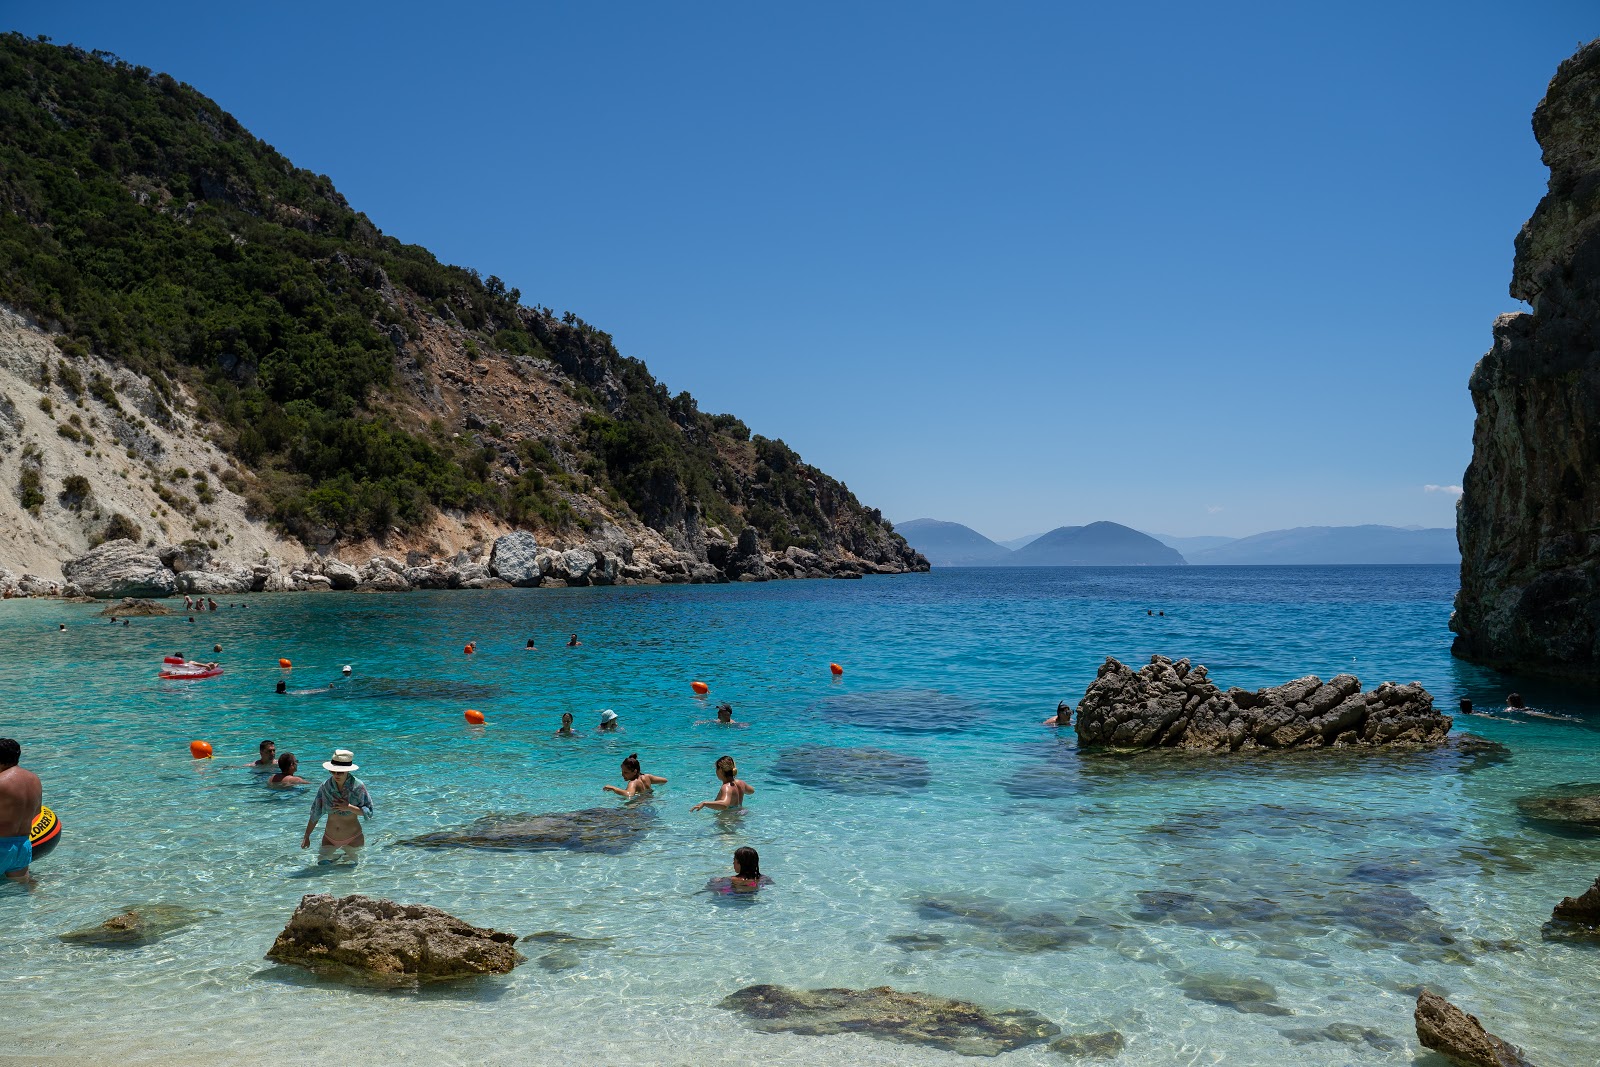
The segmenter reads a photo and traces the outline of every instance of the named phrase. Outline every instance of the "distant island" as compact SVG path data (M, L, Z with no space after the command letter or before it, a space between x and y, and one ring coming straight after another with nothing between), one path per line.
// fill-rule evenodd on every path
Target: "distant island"
M1044 534L998 543L960 523L924 518L898 523L894 528L935 567L1018 566L1334 565L1349 564L1457 564L1460 559L1453 528L1404 528L1380 525L1302 527L1265 532L1242 538L1211 536L1181 537L1144 533L1114 522L1101 521L1082 526L1064 526Z

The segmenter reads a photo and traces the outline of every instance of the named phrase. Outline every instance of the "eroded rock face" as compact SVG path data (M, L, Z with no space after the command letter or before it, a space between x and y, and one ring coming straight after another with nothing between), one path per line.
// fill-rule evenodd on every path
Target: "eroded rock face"
M1173 660L1158 655L1137 672L1109 656L1078 706L1074 725L1081 747L1142 748L1162 747L1215 752L1344 746L1433 745L1444 742L1453 720L1434 709L1431 695L1417 683L1402 686L1388 681L1363 694L1357 677L1342 674L1326 682L1314 675L1252 692L1234 688L1224 692L1209 680L1205 666L1191 667L1187 659Z
M772 985L756 985L738 990L721 1001L720 1007L742 1013L759 1032L818 1036L851 1033L899 1043L921 1045L973 1056L993 1056L1047 1040L1060 1032L1058 1027L1035 1012L1023 1010L991 1011L978 1005L917 992L902 992L886 986L863 990L840 988L802 990Z
M1504 314L1495 321L1493 348L1478 362L1469 383L1476 411L1472 459L1465 475L1456 528L1462 553L1461 583L1451 624L1456 656L1504 668L1593 679L1600 676L1600 478L1600 296L1600 42L1595 40L1561 65L1532 120L1550 175L1548 191L1517 238L1511 295L1532 305L1532 313Z
M1419 994L1414 1015L1419 1040L1424 1047L1439 1052L1465 1067L1531 1067L1518 1048L1487 1032L1476 1017L1468 1014L1436 994L1424 989Z
M398 842L412 847L534 851L562 850L614 854L628 850L647 832L655 817L648 809L633 806L593 808L561 813L535 814L489 815L457 830L440 831Z
M534 536L526 531L517 531L495 538L489 561L489 574L517 587L530 587L538 585L543 575L538 559L539 546Z
M73 944L92 945L135 946L153 943L196 923L205 913L198 910L177 905L157 904L146 904L131 907L110 917L98 924L81 928L59 935L61 941Z
M324 894L306 894L266 957L275 961L303 966L323 976L360 984L405 985L510 972L524 958L515 951L516 935L470 925L437 908L354 895L340 898Z
M125 597L164 597L172 595L176 588L176 578L155 552L126 539L111 540L62 565L65 580L78 586L84 595L102 599Z

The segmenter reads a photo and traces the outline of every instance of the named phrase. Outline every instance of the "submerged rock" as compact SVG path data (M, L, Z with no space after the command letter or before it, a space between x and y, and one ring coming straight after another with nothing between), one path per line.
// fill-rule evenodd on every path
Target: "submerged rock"
M398 842L402 845L425 848L460 848L509 851L542 851L561 850L609 854L626 852L647 832L656 817L647 807L629 806L592 808L569 812L538 814L491 814L460 829L438 831Z
M934 690L889 690L880 692L840 694L818 702L810 710L831 721L893 732L917 734L961 732L981 728L987 717L981 708L965 700Z
M1250 692L1235 688L1224 692L1208 679L1206 668L1156 655L1138 672L1108 656L1078 706L1074 727L1081 747L1176 748L1205 752L1328 747L1437 745L1445 740L1453 720L1434 709L1432 697L1418 682L1403 686L1387 681L1365 694L1354 675L1340 675L1325 683L1314 674L1282 685Z
M1284 1037L1293 1043L1301 1045L1319 1042L1330 1042L1354 1045L1365 1045L1377 1050L1388 1052L1404 1051L1403 1043L1380 1032L1354 1024L1335 1022L1319 1028L1307 1028L1289 1029L1281 1031Z
M540 931L520 939L524 946L541 945L550 950L537 958L537 966L546 971L557 972L576 968L581 964L583 952L599 950L611 944L611 938L589 938L556 931Z
M1120 1032L1113 1030L1103 1032L1066 1035L1051 1042L1049 1048L1060 1055L1070 1058L1114 1059L1125 1049L1126 1041Z
M1458 657L1515 671L1551 673L1591 680L1600 677L1600 479L1600 354L1600 120L1600 41L1593 41L1560 65L1533 117L1533 129L1550 172L1548 190L1517 237L1510 295L1531 305L1531 313L1502 314L1493 325L1493 346L1474 369L1468 383L1476 411L1472 458L1464 477L1456 524L1462 559L1460 587L1449 626L1457 634L1451 650Z
M900 794L927 789L930 779L928 762L922 758L871 747L804 746L780 752L772 771L775 775L803 786L852 795L885 795Z
M1570 832L1585 833L1600 833L1600 784L1589 783L1563 786L1539 793L1522 796L1515 801L1517 809L1525 819Z
M409 987L424 982L508 973L524 959L515 949L516 935L473 926L437 908L354 895L341 898L323 894L306 894L266 957L277 962L303 966L322 976L359 984Z
M95 925L81 928L59 935L61 941L73 944L130 946L150 944L198 922L208 912L177 905L147 904L131 907Z
M1531 1067L1518 1048L1487 1032L1476 1017L1466 1013L1438 995L1424 989L1418 995L1414 1016L1418 1039L1424 1047L1439 1052L1465 1067Z
M950 939L944 935L918 932L890 935L885 938L886 943L894 945L904 951L936 951L949 947Z
M916 992L902 992L886 986L869 989L827 988L807 991L772 985L755 985L738 990L721 1001L720 1007L742 1013L760 1033L791 1033L813 1036L853 1033L887 1041L931 1047L971 1056L993 1056L1047 1040L1060 1032L1058 1027L1035 1012L1023 1010L992 1011L975 1004Z
M922 918L934 921L951 921L972 927L982 933L974 942L980 947L1025 954L1064 950L1089 944L1093 938L1090 928L1091 920L1072 919L1047 911L1018 912L1002 902L981 896L965 894L944 894L919 897L913 902Z
M1251 977L1217 974L1196 974L1183 977L1179 983L1184 996L1190 999L1229 1007L1241 1013L1280 1016L1293 1015L1292 1011L1276 1003L1277 990L1268 983Z

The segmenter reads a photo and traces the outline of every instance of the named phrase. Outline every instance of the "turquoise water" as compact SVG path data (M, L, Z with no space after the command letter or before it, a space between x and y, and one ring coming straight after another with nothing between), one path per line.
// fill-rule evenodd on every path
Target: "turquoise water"
M0 890L0 980L10 1031L0 1062L253 1062L277 1039L290 1056L344 1048L370 1063L966 1063L953 1053L860 1037L762 1035L717 1002L743 985L892 986L1041 1012L1069 1033L1119 1030L1130 1064L1407 1064L1418 1050L1409 1014L1420 983L1445 992L1545 1065L1600 1059L1594 951L1539 936L1553 901L1588 886L1600 865L1600 838L1558 837L1519 820L1512 799L1549 785L1600 780L1600 706L1584 694L1483 672L1448 656L1452 567L962 570L851 582L464 593L255 595L244 608L109 626L88 606L13 601L0 609L0 733L18 737L65 826L62 845L37 863L38 891ZM1539 705L1584 716L1585 723L1471 721L1473 732L1511 746L1510 760L1361 754L1196 760L1084 758L1042 721L1059 699L1078 700L1105 654L1139 663L1155 651L1207 663L1219 684L1255 687L1311 672L1423 682L1446 708L1463 694L1488 707L1513 686ZM609 941L573 954L527 943L530 961L505 978L415 993L346 990L261 959L304 892L364 893L439 906L472 922L526 935L547 929ZM630 751L661 776L646 832L620 853L423 850L395 843L495 812L560 812L621 803L600 789ZM298 846L310 796L269 792L246 766L263 737L299 754L308 778L335 747L353 748L377 807L358 866L318 867ZM203 921L151 946L123 950L66 946L56 936L137 902L202 908ZM776 882L752 901L699 892L746 843ZM687 810L715 794L714 759L727 752L757 791L740 817ZM829 749L866 747L902 756L881 777L827 782ZM204 682L158 682L161 654L209 658L216 642L228 673ZM1218 976L1268 982L1273 998L1235 1009L1204 992ZM278 656L293 659L292 689L337 683L332 695L277 697ZM1040 1044L1006 1055L1016 1065L1064 1062ZM718 700L730 700L745 728L706 725ZM605 707L621 714L620 735L593 731ZM211 741L217 760L191 763L189 740ZM576 714L579 737L553 737L561 711Z

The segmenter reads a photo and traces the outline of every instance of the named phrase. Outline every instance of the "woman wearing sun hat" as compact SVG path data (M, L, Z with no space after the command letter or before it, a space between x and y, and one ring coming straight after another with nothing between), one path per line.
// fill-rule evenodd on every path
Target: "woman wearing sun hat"
M359 768L354 762L352 751L340 749L322 766L330 772L330 778L317 790L301 845L302 850L309 847L311 833L323 815L327 813L327 821L319 852L319 862L329 862L337 851L342 850L353 860L364 843L360 816L371 816L373 809L367 789L353 774Z

